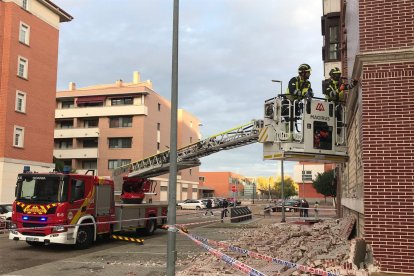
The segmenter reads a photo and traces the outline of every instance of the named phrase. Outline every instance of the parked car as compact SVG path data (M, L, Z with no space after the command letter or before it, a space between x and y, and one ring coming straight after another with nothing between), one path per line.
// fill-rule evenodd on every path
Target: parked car
M284 205L285 211L295 212L299 211L300 204L300 200L296 199L291 199L289 200L285 200ZM278 200L274 206L272 207L272 211L275 212L281 212L282 210L282 200Z
M206 206L207 204L208 199L211 199L212 201L212 208L219 208L220 206L220 200L218 198L213 197L209 198L204 198L200 199L205 203Z
M0 221L5 221L6 223L4 226L7 228L9 228L10 220L11 222L12 212L12 204L0 204Z
M234 198L227 198L227 200L229 204L229 206L235 206L234 202ZM241 205L241 201L236 199L236 206L237 206Z
M177 207L178 205L180 209L191 209L198 210L205 209L206 207L205 203L202 200L188 199L183 202L179 203L177 203Z

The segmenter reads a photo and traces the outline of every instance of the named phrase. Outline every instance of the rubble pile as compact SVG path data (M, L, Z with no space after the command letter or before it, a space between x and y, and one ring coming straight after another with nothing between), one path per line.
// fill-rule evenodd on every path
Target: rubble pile
M348 239L350 232L350 225L354 225L353 217L347 217L339 220L334 219L316 223L312 226L307 225L287 224L274 224L259 226L257 228L241 229L237 231L233 229L224 231L231 231L231 238L223 242L251 251L294 263L333 272L335 270L337 274L341 268L353 261L349 255L351 243ZM192 257L187 267L176 275L220 275L224 274L243 275L243 274L206 252L197 257ZM217 248L222 252L268 275L310 275L302 271L274 263L270 263L264 260L253 259L246 254L241 254L226 250L222 248ZM359 273L357 274L363 275L366 273ZM344 275L342 270L341 275Z

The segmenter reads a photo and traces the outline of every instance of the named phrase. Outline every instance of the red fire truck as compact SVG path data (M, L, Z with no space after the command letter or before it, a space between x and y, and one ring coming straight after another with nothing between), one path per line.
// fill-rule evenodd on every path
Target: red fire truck
M55 243L66 244L72 244L81 249L89 247L95 241L99 235L109 235L114 232L129 229L143 229L146 234L151 234L160 226L166 222L167 204L127 204L115 203L114 196L114 182L110 179L88 174L83 175L64 173L32 173L26 167L24 172L18 175L15 192L16 199L13 205L13 211L11 227L9 238L16 241L24 241L33 246Z

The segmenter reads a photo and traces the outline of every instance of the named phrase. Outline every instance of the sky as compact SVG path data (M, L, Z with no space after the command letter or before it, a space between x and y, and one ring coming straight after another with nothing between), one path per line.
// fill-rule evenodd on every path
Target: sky
M280 84L270 80L281 80L284 91L290 78L296 76L298 66L304 62L312 66L311 83L316 96L321 96L321 82L323 78L323 64L321 50L323 42L321 32L322 0L180 0L179 43L178 107L186 110L200 119L202 124L201 133L204 138L246 123L254 119L262 119L264 101L280 93ZM115 82L118 78L131 83L133 71L139 71L143 80L152 80L154 91L171 100L173 0L53 0L57 5L74 17L73 21L61 24L60 31L58 77L58 90L66 90L70 82L75 82L78 87ZM201 159L200 171L229 171L247 176L271 176L280 174L280 161L263 161L262 144L255 144L226 151L222 151ZM285 162L285 174L292 175L295 162Z

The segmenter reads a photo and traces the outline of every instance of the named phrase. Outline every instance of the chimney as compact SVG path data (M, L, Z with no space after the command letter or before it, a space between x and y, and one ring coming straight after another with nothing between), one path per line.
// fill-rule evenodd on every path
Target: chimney
M69 90L72 91L76 90L76 83L72 82L70 82L69 85Z
M133 84L138 84L140 81L140 73L138 71L134 71L133 74Z
M121 87L122 87L123 83L122 79L120 79L116 81L116 86Z

